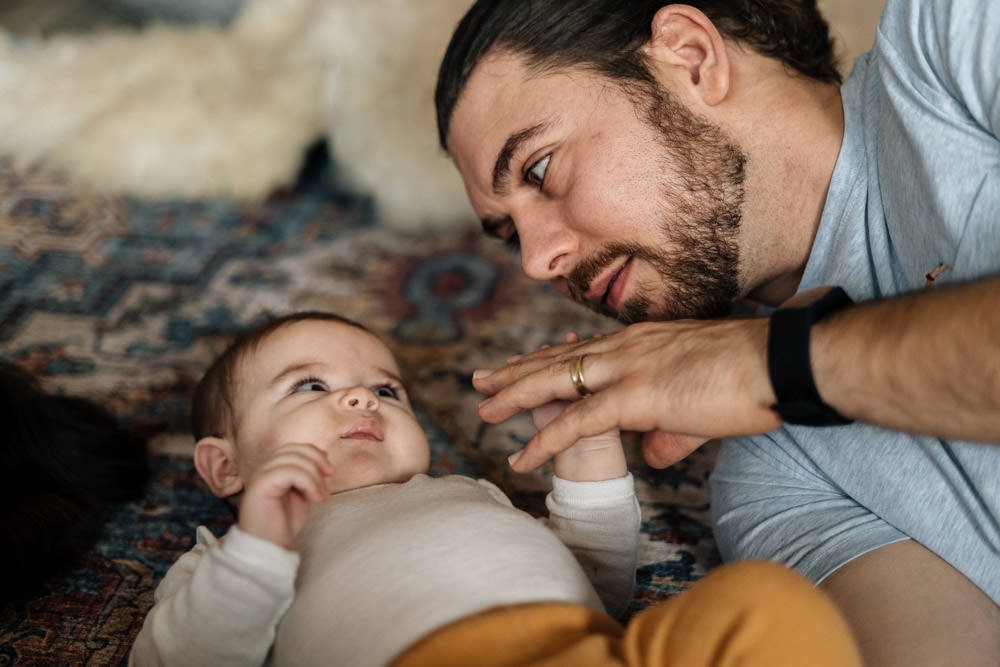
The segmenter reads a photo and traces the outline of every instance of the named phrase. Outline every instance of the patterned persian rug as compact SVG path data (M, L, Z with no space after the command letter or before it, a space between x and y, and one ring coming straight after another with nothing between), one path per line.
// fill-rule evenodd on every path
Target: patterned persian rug
M585 336L617 330L617 324L582 309L521 275L517 257L481 237L473 222L467 230L399 232L374 225L368 203L315 184L250 207L223 200L146 202L74 191L52 176L16 172L0 161L0 356L39 377L47 391L89 397L109 407L126 424L155 424L161 430L150 445L150 480L141 499L113 507L95 547L24 597L0 601L0 665L121 664L152 602L153 590L171 563L193 544L195 526L205 524L220 536L233 520L224 505L203 487L189 459L194 445L187 426L188 401L195 382L231 335L266 316L302 309L329 309L362 321L389 340L409 377L421 420L432 438L434 471L485 477L501 486L521 509L541 514L550 469L522 477L510 472L503 461L534 432L527 414L494 426L479 421L475 409L482 397L470 387L473 369L500 365L509 356L560 341L568 329ZM677 594L719 562L709 522L707 478L717 449L710 445L672 469L656 471L644 466L632 441L628 446L644 515L636 586L630 614Z

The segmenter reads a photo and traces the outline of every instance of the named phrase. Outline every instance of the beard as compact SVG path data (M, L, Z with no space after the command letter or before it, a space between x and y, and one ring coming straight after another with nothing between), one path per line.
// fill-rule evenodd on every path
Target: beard
M739 250L737 237L741 222L746 158L742 151L719 128L696 116L662 87L651 86L643 90L632 92L633 102L648 124L655 130L663 153L659 205L661 213L660 238L649 244L634 242L614 242L607 244L594 256L579 263L567 279L567 286L573 299L600 313L616 318L626 324L642 321L693 318L703 319L720 317L729 313L739 290ZM636 284L633 295L617 311L603 302L595 304L584 298L590 285L606 268L623 257L638 259L651 265L659 277L658 284Z

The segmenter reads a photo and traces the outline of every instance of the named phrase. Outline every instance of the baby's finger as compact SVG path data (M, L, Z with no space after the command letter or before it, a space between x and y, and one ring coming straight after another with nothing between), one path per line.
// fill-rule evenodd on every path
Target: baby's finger
M532 420L537 430L543 428L560 414L569 403L565 401L554 401L532 409Z
M513 355L505 359L505 365L511 365L516 364L520 362L524 359L528 357L530 353L528 354L519 354ZM551 349L553 346L550 344L546 343L541 345L538 349L538 351L543 351Z
M325 454L313 446L306 444L299 444L292 446L284 446L280 449L258 469L255 477L266 475L280 475L283 470L298 469L316 480L318 486L325 488L325 479L334 473L334 467Z
M537 354L552 350L555 346L548 343L543 343L535 352L513 355L504 360L507 366L515 365L529 359L537 359Z
M286 460L290 457L300 457L305 460L309 461L317 467L321 474L328 476L333 474L333 466L326 452L315 445L307 442L293 442L284 444L273 453L270 461L276 462Z
M247 501L252 497L279 499L294 490L300 493L312 502L321 502L329 498L329 493L323 477L319 475L315 466L308 465L300 459L285 462L279 465L271 465L258 471L248 486L247 493Z

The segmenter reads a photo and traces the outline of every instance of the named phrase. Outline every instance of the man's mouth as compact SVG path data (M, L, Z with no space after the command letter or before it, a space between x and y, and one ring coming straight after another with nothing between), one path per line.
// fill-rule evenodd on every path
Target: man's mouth
M380 442L384 440L384 434L382 428L376 420L372 419L365 419L356 423L341 435L341 439L346 439L376 441Z
M606 278L599 280L592 284L586 295L586 300L596 307L605 306L615 311L619 310L623 297L626 282L625 277L634 258L629 255L617 269L612 271Z

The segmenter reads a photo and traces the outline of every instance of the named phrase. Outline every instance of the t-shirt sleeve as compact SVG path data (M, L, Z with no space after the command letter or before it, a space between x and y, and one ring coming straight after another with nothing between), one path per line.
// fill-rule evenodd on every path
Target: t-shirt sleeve
M1000 204L1000 41L996 35L1000 20L1000 2L965 0L888 0L873 49L878 84L866 93L867 102L876 101L876 112L869 115L868 139L876 138L871 150L877 150L878 189L869 193L869 203L877 213L880 202L885 221L873 218L867 231L876 271L895 271L895 286L922 289L924 275L938 265L947 265L940 284L975 280L1000 272L1000 228L997 211Z
M130 652L129 665L263 665L273 643L277 625L294 597L294 583L299 563L298 554L243 532L235 525L220 542L204 527L198 527L198 544L170 568L154 594L154 603Z
M889 61L893 67L906 67L911 71L899 73L904 77L913 77L928 92L940 87L964 107L970 119L995 137L1000 136L1000 19L1000 2L979 0L889 0L880 25L878 38L884 50L892 51Z
M553 487L546 499L549 516L548 525L571 551L593 584L609 614L618 617L626 610L631 599L634 585L639 532L641 525L641 511L635 494L633 476L629 474L620 478L596 482L575 482L553 476Z

